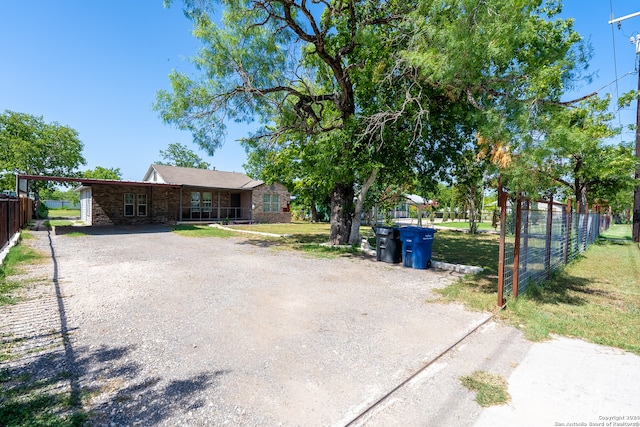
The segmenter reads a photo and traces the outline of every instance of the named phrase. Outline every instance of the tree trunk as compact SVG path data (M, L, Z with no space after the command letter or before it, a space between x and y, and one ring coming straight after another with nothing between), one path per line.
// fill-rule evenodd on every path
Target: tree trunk
M363 185L361 190L358 195L356 202L354 214L351 226L351 230L348 243L352 245L360 244L361 240L360 230L361 220L360 218L364 208L364 203L368 191L374 182L376 178L378 171L376 168Z
M353 184L336 184L331 194L331 207L330 220L331 224L330 235L330 243L333 245L343 245L348 243L349 236L353 215L353 203L354 193Z
M475 204L475 201L473 197L468 198L468 206L470 210L469 225L470 234L476 234L477 232L478 225L477 224L477 216Z
M586 213L587 207L587 190L586 185L577 178L576 178L574 182L575 195L579 214L580 213Z
M40 219L39 214L41 199L40 201L39 191L34 191L34 203L35 215L35 219Z
M311 203L311 221L315 223L318 222L318 214L316 205L314 200L314 202Z

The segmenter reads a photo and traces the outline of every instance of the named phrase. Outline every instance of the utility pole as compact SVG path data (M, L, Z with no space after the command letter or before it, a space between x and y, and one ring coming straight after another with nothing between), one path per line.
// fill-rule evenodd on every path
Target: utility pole
M640 185L635 187L634 194L634 199L632 223L632 238L634 242L640 242ZM640 180L640 98L639 96L637 101L636 124L636 146L635 153L637 161L635 176L636 180ZM624 20L638 16L640 16L640 11L632 14L624 16L620 18L610 20L609 24L620 22ZM635 44L636 50L636 58L640 53L640 35L635 37L631 37L630 41ZM638 93L640 96L640 60L637 67L638 73Z
M634 192L634 199L632 223L632 236L633 242L640 242L640 185L636 185ZM635 176L636 180L640 180L640 98L639 96L637 102L636 125L636 144L635 153L637 161ZM636 55L637 57L640 49L640 36L636 36ZM638 64L638 92L640 95L640 61Z

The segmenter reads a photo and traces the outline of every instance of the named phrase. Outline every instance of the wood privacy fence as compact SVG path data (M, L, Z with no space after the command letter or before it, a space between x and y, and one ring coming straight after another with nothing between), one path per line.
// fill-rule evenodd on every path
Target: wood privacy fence
M0 196L0 251L4 249L9 243L15 234L27 224L31 218L33 205L33 200L25 197L8 197Z
M553 199L533 201L527 198L519 197L509 203L509 195L500 188L498 194L500 214L500 241L498 275L498 306L504 306L506 297L510 294L515 298L532 283L538 283L550 278L551 272L561 268L584 252L590 244L594 243L600 234L608 228L611 222L611 215L597 212L575 212L570 199L567 204L555 203Z

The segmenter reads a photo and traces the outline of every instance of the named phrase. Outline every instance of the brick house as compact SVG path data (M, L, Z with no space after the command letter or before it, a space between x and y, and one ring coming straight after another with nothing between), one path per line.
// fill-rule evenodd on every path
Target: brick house
M26 187L26 181L33 180L80 183L78 190L80 194L81 220L88 225L120 225L193 223L234 222L284 223L292 221L289 209L290 195L286 188L279 183L269 184L251 178L241 173L157 165L153 164L149 168L142 181L129 181L25 175L19 175L19 180Z
M276 183L268 185L261 181L253 179L242 173L151 164L142 182L178 186L176 200L178 209L178 221L183 222L193 221L208 222L226 221L235 222L285 223L292 221L289 210L290 194L282 184Z

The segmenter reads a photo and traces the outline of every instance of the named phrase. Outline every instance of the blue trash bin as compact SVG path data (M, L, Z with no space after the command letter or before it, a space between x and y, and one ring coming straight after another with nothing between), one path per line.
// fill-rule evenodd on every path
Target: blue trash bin
M404 227L399 229L400 239L402 243L403 266L418 269L425 269L431 266L432 246L434 235L437 230L432 228L412 227Z

